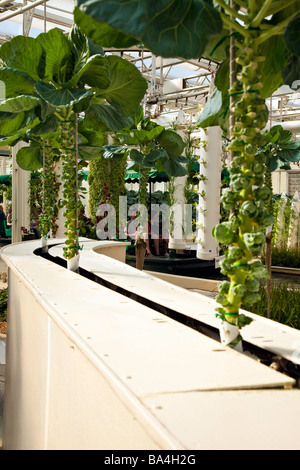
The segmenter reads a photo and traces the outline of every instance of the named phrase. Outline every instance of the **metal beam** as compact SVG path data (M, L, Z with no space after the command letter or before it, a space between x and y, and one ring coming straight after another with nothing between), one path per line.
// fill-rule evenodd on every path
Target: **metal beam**
M22 14L31 9L34 8L39 5L44 3L45 2L50 1L48 0L36 0L36 1L25 6L21 7L17 10L13 12L4 14L3 13L0 17L0 22L2 22L6 20L14 17L20 14Z

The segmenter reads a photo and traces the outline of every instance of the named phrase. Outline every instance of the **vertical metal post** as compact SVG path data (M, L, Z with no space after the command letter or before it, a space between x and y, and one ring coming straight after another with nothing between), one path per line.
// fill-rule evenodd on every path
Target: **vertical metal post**
M17 243L22 241L22 232L21 227L23 226L28 229L30 228L30 211L28 202L29 194L29 188L30 172L21 169L17 164L16 157L18 150L26 144L24 142L20 142L14 146L12 150L12 243Z
M234 32L233 28L230 28L230 83L230 89L232 89L235 79L235 45ZM230 108L229 125L229 129L230 139L231 141L233 137L234 119L234 114L232 110L232 109L234 105L234 95L233 97L231 93L230 98ZM231 163L233 159L233 154L232 150L229 154L230 162ZM234 9L234 1L230 0L230 7ZM233 19L232 16L231 14L231 19Z

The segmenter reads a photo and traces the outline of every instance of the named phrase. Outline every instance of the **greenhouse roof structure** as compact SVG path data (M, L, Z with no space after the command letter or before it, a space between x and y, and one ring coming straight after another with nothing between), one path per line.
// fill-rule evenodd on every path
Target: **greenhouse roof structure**
M148 91L144 101L148 112L153 118L159 119L162 125L166 125L177 117L180 109L184 111L187 122L191 123L195 121L213 88L214 76L219 64L200 57L198 60L168 59L154 56L150 51L133 47L127 50L113 49L106 49L106 53L120 55L135 64L146 78L148 82ZM23 0L16 1L0 0L0 44L8 40L14 36L22 34L34 37L43 32L55 27L67 32L72 28L73 18L74 0ZM300 95L287 86L282 86L268 101L270 113L270 120L272 125L285 121L298 121L300 114Z

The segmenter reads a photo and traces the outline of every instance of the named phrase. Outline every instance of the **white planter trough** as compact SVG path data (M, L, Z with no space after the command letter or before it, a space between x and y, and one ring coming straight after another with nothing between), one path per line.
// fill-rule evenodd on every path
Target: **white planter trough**
M5 246L0 253L8 268L8 323L4 408L3 450L71 449L157 450L260 449L299 449L300 433L298 418L300 410L300 393L294 378L276 370L207 336L164 314L154 308L155 303L217 331L219 326L215 313L215 300L170 283L124 264L126 244L81 239L80 269L89 274L89 279L35 253L41 249L38 240ZM267 346L269 353L300 361L295 351L300 348L300 332L253 315L254 320L243 332L243 337L258 347ZM63 239L49 241L49 256L62 257ZM238 415L240 429L236 433L236 419ZM128 291L137 299L129 298ZM144 299L144 304L139 302L140 296Z

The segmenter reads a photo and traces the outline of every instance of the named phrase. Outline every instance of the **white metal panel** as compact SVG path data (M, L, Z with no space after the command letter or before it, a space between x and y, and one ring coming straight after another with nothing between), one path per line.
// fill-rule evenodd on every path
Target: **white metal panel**
M300 390L265 390L255 391L233 391L208 393L204 392L188 393L189 408L186 407L186 394L170 394L157 396L145 399L144 402L157 418L168 428L172 429L176 436L182 443L185 448L197 450L300 450L299 418L300 410Z
M106 280L132 292L189 316L215 328L220 328L215 313L215 309L218 305L213 298L209 298L198 293L191 292L150 275L149 273L141 272L130 266L107 257L93 252L93 247L101 243L93 241L84 243L81 253L80 265ZM244 340L273 353L292 361L296 364L300 364L300 331L249 312L242 311L255 320L241 330ZM61 247L57 246L50 249L53 256L61 256Z

